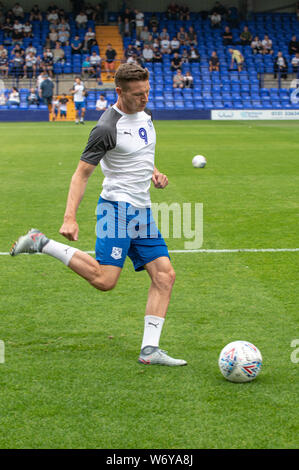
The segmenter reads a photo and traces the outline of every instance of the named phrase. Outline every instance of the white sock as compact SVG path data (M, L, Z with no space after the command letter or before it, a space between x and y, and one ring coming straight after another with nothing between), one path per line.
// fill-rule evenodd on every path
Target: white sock
M142 349L146 346L151 346L158 347L161 333L163 325L165 319L161 317L150 315L146 315L144 321L144 332L142 344L141 349Z
M44 247L42 250L42 253L50 255L61 261L67 266L75 252L79 250L78 249L55 241L53 240L49 240L49 241Z

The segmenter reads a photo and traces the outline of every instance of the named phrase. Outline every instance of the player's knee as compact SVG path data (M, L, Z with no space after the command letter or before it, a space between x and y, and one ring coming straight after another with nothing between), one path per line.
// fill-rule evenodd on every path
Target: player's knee
M154 282L158 288L164 291L171 290L175 281L175 277L176 277L174 269L170 269L166 271L158 271L154 277L153 282L154 280Z
M113 289L116 286L117 280L105 278L105 277L101 275L97 275L92 281L91 284L97 289L103 291L109 291Z

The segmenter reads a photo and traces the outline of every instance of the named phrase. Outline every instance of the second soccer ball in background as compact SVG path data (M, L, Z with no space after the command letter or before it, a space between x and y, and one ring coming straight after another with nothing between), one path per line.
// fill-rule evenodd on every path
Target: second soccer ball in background
M192 162L193 167L198 168L203 168L205 167L207 162L205 157L201 155L197 155L193 157Z

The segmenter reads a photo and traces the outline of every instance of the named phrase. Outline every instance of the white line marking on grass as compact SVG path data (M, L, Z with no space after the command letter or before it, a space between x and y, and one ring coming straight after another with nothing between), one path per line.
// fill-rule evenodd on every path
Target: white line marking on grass
M169 253L216 253L243 253L262 253L285 252L299 252L299 248L261 248L257 249L243 248L238 249L209 249L187 250L169 250ZM11 254L8 252L0 252L0 256L5 256ZM90 254L95 254L95 251L85 251L85 253ZM39 255L43 253L35 253ZM27 255L29 253L22 253Z

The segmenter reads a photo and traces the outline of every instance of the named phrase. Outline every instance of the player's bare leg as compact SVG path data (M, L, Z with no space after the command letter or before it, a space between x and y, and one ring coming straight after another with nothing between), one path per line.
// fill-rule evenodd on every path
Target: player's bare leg
M43 233L36 229L31 229L28 233L20 237L13 246L10 253L13 256L23 253L41 253L49 255L59 260L79 275L85 279L94 287L100 290L105 291L113 289L117 282L121 272L121 268L116 266L104 265L100 265L93 257L82 251L75 248L47 238Z
M179 359L175 359L167 355L166 352L159 348L159 341L168 307L175 278L175 272L168 257L160 257L144 266L151 279L151 285L149 291L145 314L144 334L139 358L139 362L143 364L155 364L171 366L178 366L187 365L186 361Z

